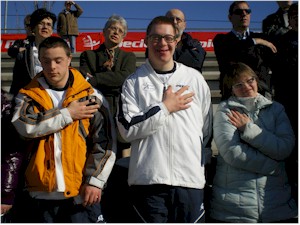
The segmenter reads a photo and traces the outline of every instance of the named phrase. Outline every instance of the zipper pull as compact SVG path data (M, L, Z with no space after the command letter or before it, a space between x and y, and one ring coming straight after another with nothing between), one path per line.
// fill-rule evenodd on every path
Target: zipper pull
M164 82L163 86L163 90L162 101L164 98L164 94L167 89L167 86Z

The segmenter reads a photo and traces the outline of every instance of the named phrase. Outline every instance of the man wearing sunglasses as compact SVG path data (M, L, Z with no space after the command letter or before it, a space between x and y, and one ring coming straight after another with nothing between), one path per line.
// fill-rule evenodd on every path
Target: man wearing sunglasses
M223 95L222 84L224 75L229 65L233 62L244 62L252 68L260 78L260 92L268 98L273 98L271 97L270 68L271 62L277 50L273 43L267 41L263 34L251 32L249 28L250 27L251 11L249 4L245 1L235 1L230 5L228 17L229 20L232 24L232 30L226 34L217 34L213 41L215 54L219 65L220 75L220 85L221 95Z

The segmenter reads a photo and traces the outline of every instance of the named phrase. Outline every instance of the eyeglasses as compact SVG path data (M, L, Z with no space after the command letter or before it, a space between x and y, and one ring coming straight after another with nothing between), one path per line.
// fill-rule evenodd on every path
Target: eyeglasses
M52 28L53 26L53 24L49 22L45 23L46 22L41 22L37 24L39 25L37 26L44 27L48 27Z
M171 19L177 22L178 24L184 22L184 20L178 17L168 17Z
M256 79L257 78L253 77L249 79L244 82L242 82L232 85L232 88L236 89L240 89L243 88L246 83L249 85L251 85Z
M252 14L251 13L251 9L235 9L233 12L233 14L238 15L243 15L245 11L246 15Z
M164 35L164 36L157 34L151 34L153 35L149 35L148 38L151 42L156 43L160 42L163 38L167 43L171 43L175 41L177 37L172 35Z
M112 31L117 33L121 35L124 35L125 32L121 29L115 26L111 26L107 29L113 30Z

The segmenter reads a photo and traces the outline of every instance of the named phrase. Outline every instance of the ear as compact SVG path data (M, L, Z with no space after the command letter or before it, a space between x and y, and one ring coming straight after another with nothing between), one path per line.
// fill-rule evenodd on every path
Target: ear
M146 45L147 47L148 45L148 40L147 35L144 40L144 42Z
M228 19L231 23L232 16L233 15L228 14Z
M72 59L72 55L71 54L68 58L68 67L70 67Z

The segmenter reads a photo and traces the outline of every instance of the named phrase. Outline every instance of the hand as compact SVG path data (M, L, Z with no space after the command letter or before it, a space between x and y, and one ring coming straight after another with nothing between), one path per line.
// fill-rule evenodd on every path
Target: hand
M19 50L19 52L22 52L26 50L26 48L24 47L20 47Z
M237 129L243 132L247 123L251 121L249 117L247 115L234 110L231 110L230 113L227 114L229 118L229 122L236 127L237 127Z
M80 194L83 200L83 202L82 204L84 207L94 205L92 204L100 203L102 191L101 189L94 186L92 186L88 184L85 184L81 187Z
M2 204L1 205L1 215L4 214L8 213L8 212L12 207L12 205Z
M190 107L189 103L193 101L193 98L192 98L195 94L193 93L183 94L184 91L188 90L189 86L185 86L181 88L176 92L174 93L171 86L169 86L165 92L163 96L163 102L167 108L170 113L176 112L177 111L184 110Z
M113 61L110 59L108 60L104 63L102 67L107 69L107 70L111 71L111 70L113 66Z
M273 53L277 53L277 48L273 45L274 44L270 42L260 38L254 38L255 42L258 44L263 45L269 48L270 48Z
M91 78L93 77L94 76L89 73L86 73L86 76L90 78Z
M67 108L68 109L73 120L78 120L87 118L91 118L95 115L94 114L100 107L98 104L90 105L92 102L95 102L95 99L92 99L81 102L80 102L77 100L70 103Z

